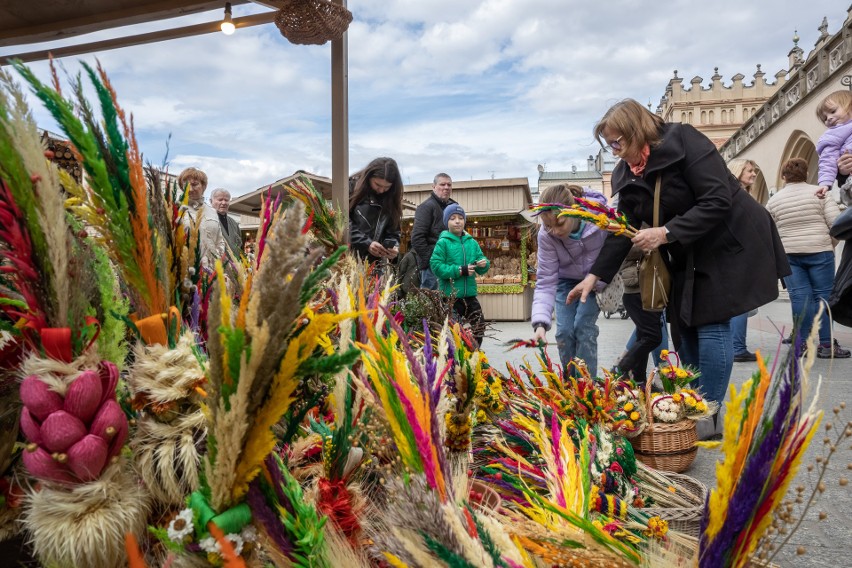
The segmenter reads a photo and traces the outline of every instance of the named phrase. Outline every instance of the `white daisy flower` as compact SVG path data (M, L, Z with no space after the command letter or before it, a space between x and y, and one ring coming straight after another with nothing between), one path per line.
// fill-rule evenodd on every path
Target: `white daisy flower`
M211 553L220 553L220 546L216 539L212 537L208 537L203 539L198 543L200 547L204 552Z
M244 541L240 534L230 533L224 537L231 542L233 546L235 554L238 556L240 555L243 549L244 545Z
M193 519L193 510L188 508L181 511L170 523L167 529L168 536L172 541L180 543L188 536L191 536L194 530Z

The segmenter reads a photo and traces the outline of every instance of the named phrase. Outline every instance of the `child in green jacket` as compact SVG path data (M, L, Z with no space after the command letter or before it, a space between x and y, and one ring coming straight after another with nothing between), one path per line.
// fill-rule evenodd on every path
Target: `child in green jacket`
M443 216L444 224L448 229L442 232L435 246L430 262L430 268L439 281L439 289L447 296L455 295L454 311L470 323L478 346L482 343L485 325L481 307L477 299L477 287L474 275L487 273L491 263L483 254L476 240L464 231L466 218L463 208L456 203L452 203L445 208Z

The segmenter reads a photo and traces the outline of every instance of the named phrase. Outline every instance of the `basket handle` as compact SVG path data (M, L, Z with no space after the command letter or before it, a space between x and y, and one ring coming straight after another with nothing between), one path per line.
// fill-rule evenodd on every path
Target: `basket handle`
M645 386L646 406L646 410L648 425L650 426L654 424L654 421L652 409L651 391L653 379L653 374L646 382Z

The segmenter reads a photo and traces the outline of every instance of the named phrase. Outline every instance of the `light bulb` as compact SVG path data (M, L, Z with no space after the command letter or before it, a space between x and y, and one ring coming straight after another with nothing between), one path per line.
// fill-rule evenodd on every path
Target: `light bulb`
M230 2L226 2L224 16L223 20L220 25L220 30L226 35L232 35L235 31L235 26L232 21L232 17L231 6Z

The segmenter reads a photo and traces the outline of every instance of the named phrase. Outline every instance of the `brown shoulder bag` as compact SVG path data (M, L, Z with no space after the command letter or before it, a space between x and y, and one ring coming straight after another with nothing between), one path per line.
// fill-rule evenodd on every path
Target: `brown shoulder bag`
M639 283L642 306L645 311L660 312L665 309L669 301L671 289L671 275L658 248L644 255L639 266ZM659 210L662 173L661 171L656 180L654 198L653 221L653 227L659 227Z

